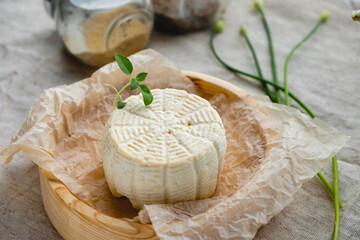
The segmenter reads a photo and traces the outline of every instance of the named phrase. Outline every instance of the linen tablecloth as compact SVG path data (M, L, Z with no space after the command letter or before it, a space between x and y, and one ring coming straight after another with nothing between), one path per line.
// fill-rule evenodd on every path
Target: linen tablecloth
M338 0L319 1L303 0L282 1L270 0L265 2L265 10L272 32L280 80L282 77L283 63L289 51L315 24L322 9L328 9L331 14L329 21L301 48L295 54L290 62L288 80L291 91L302 99L313 111L317 116L352 137L346 147L338 154L340 179L340 195L343 203L340 233L340 239L360 239L360 151L359 147L360 139L360 23L351 22L351 11L360 7L360 1ZM41 1L29 0L8 1L2 0L0 4L0 146L6 146L21 126L31 105L44 89L74 82L90 76L96 69L82 64L67 54L56 35L54 23L46 14ZM9 165L0 165L0 239L62 239L50 222L42 205L38 169L26 156L19 153ZM332 199L319 179L315 177L304 185L294 201L277 216L260 229L255 239L331 239L334 215ZM154 32L148 45L169 58L178 68L205 73L221 78L234 84L255 95L264 95L258 82L244 80L226 70L215 60L208 47L209 29L198 32L181 35L172 35ZM227 62L248 72L256 73L251 54L239 32L240 25L248 26L248 33L257 51L264 74L268 78L272 78L266 38L259 16L253 9L251 1L242 1L232 0L224 16L227 28L215 40L219 53ZM328 179L332 179L332 167L329 163L323 170Z

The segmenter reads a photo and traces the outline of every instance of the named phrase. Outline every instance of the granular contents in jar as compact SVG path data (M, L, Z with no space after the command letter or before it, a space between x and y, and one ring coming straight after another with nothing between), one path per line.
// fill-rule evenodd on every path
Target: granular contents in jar
M212 22L216 16L218 12L219 8L219 0L153 0L154 11L156 15L155 22L155 26L159 29L165 31L176 32L180 32L196 30L208 27Z
M142 49L147 43L151 27L139 19L137 18L131 18L125 19L122 17L132 11L137 7L131 5L114 10L105 12L98 12L93 14L83 22L82 27L85 49L87 50L80 52L72 53L78 57L82 61L87 64L95 66L101 66L113 61L114 61L114 53L117 53L125 55L129 55ZM120 22L118 18L122 18ZM66 44L66 38L65 40L65 46Z

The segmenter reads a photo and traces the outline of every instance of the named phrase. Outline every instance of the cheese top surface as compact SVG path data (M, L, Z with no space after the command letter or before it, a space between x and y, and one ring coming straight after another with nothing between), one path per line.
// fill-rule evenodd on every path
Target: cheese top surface
M144 165L148 165L156 164L160 165L169 164L179 164L185 161L189 161L193 158L209 150L206 149L217 147L219 141L224 141L225 130L218 114L212 107L207 100L200 97L181 90L169 89L161 90L155 88L152 92L155 101L147 107L144 107L141 94L131 96L126 99L127 104L124 109L115 110L111 115L108 122L108 133L111 137L112 142L117 146L117 150L120 154L140 163Z
M103 154L103 165L108 186L115 197L127 196L135 208L141 209L144 204L171 203L207 198L214 193L223 165L226 148L226 142L225 131L219 115L205 99L181 90L171 89L155 89L151 91L154 97L154 102L145 108L141 94L126 99L127 104L123 109L115 110L111 115L105 127L102 144Z

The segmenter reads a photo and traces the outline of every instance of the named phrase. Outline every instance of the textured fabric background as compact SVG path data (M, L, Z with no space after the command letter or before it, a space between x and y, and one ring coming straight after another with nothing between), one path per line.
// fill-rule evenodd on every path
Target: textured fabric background
M289 67L289 82L291 90L297 95L322 119L352 137L347 146L338 154L340 177L340 195L343 202L340 239L360 239L360 149L360 82L360 23L352 22L350 16L352 10L356 8L360 9L360 1L340 0L295 0L287 1L265 0L267 17L272 30L280 79L282 79L283 63L288 52L314 25L322 9L330 9L331 18L293 57ZM17 0L1 0L0 5L0 146L6 146L21 126L31 105L44 89L64 84L69 84L89 76L95 69L81 64L66 53L56 35L54 23L46 14L41 1ZM0 239L62 239L49 221L42 204L37 166L23 155L18 154L9 165L0 166ZM255 239L330 239L333 225L333 208L331 199L319 179L315 178L305 184L293 202L265 226L260 229ZM251 39L257 51L265 77L271 77L267 43L259 17L253 10L251 0L244 1L232 0L225 15L226 30L216 38L216 46L221 56L233 65L249 72L256 73L250 52L237 32L241 25L246 25ZM208 47L209 30L195 33L175 36L154 32L149 46L168 57L177 67L210 74L228 81L255 95L263 95L258 83L246 81L227 71L216 62ZM333 168L329 165L323 171L331 180Z

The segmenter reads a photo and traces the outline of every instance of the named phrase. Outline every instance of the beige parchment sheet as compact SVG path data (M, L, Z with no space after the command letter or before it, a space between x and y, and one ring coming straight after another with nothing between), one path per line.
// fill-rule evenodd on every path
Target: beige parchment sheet
M222 94L211 96L204 93L189 80L164 57L150 48L131 56L135 74L145 71L149 73L146 83L150 88L171 88L183 89L208 99L220 115L225 126L228 145L224 167L220 181L214 196L208 199L172 204L147 205L139 214L126 198L113 198L107 186L102 165L101 140L104 126L112 110L113 90L102 85L107 82L119 88L129 80L121 71L115 62L98 69L91 77L67 86L62 86L46 90L33 105L25 122L9 146L0 151L0 163L7 163L11 161L14 154L21 150L39 166L51 172L69 188L76 196L95 208L113 217L126 217L134 221L151 222L159 237L166 239L252 239L261 225L265 224L291 202L303 182L313 177L347 141L349 138L319 119L312 119L293 108L271 103L266 97L257 97L246 95L240 98L229 98ZM123 99L130 95L130 91L124 91Z

